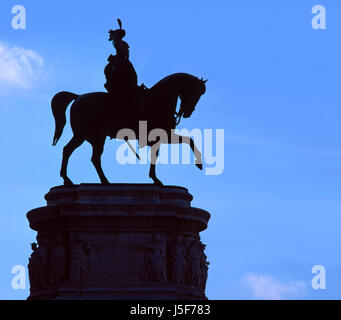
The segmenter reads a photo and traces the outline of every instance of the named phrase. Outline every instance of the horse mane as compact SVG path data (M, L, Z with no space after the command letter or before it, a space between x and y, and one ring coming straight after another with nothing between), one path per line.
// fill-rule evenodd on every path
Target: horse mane
M158 89L166 84L170 83L168 82L173 82L175 86L179 88L180 89L189 85L193 84L193 82L200 81L199 78L196 77L190 74L184 73L175 73L165 77L158 82L152 87L151 86L151 90Z

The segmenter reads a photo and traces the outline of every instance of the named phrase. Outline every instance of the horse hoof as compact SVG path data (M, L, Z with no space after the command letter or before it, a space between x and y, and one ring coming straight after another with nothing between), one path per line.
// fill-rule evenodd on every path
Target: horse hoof
M163 184L159 179L155 178L153 180L155 185L159 187L163 187Z
M198 168L201 170L203 169L202 163L195 163L195 164L197 167Z
M64 186L73 186L74 185L72 181L68 178L65 178L64 181Z

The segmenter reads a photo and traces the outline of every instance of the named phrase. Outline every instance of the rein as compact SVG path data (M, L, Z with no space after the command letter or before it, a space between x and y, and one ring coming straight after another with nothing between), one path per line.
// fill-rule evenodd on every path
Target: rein
M176 124L176 127L180 122L183 114L183 110L180 108L179 112L174 111L176 112L174 112Z

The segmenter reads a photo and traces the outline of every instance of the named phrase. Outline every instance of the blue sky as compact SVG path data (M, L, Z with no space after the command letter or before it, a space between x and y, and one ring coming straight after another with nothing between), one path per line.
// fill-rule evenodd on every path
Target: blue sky
M25 299L29 290L12 290L11 285L13 265L27 265L31 242L35 240L35 233L30 230L25 215L28 210L44 204L43 196L53 186L61 184L59 170L63 145L71 138L71 129L67 127L57 147L51 147L54 125L49 102L56 92L64 90L80 93L103 90L105 61L114 48L107 40L107 30L116 26L116 18L120 17L127 32L126 40L131 48L131 58L141 83L151 86L166 75L176 72L185 72L209 79L205 96L201 99L192 117L181 122L183 128L224 129L224 173L216 176L206 176L193 165L160 165L156 171L165 184L185 186L194 196L193 205L208 210L212 216L208 228L202 235L210 265L207 294L210 299L341 299L340 212L341 151L340 128L341 82L340 45L341 23L341 3L337 0L305 0L177 1L77 1L23 1L2 0L0 6L0 88L0 144L2 149L0 179L1 204L0 219L0 299ZM120 143L108 140L103 157L103 168L111 182L148 182L148 166L121 166L115 162L115 152ZM85 143L71 158L69 168L70 177L76 182L99 182L90 160L92 150ZM13 30L11 26L11 10L14 4L25 5L27 23L26 30ZM327 30L315 30L311 27L312 7L317 4L326 6ZM311 270L314 265L323 265L326 269L327 290L313 290L311 286L312 275ZM27 63L19 58L26 57Z

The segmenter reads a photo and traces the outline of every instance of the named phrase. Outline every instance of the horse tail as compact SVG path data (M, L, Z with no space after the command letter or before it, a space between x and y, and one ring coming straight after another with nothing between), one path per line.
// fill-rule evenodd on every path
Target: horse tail
M79 96L75 94L70 92L63 91L58 93L52 98L51 105L53 115L55 120L55 132L53 140L53 145L54 147L57 143L62 134L64 126L65 126L66 122L66 110L69 104Z

